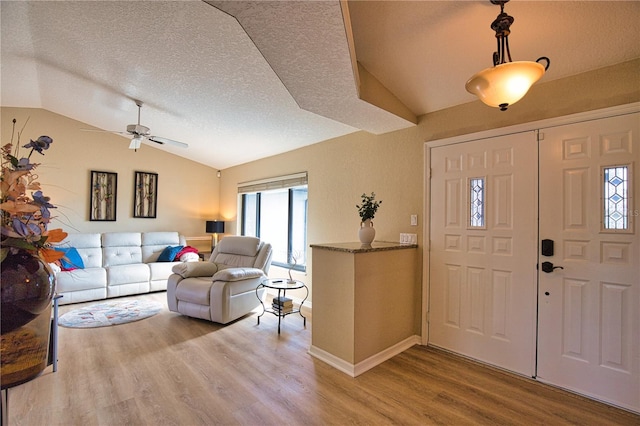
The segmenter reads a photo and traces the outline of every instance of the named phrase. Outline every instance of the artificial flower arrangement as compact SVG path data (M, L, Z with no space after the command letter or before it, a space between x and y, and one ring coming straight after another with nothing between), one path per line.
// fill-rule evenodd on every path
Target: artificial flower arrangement
M31 155L35 152L43 155L53 142L52 138L48 136L42 136L22 146L22 148L30 149L28 156L20 158L18 154L22 130L18 132L16 146L14 151L13 141L15 132L16 119L13 119L13 126L11 142L2 147L2 163L0 211L1 215L0 262L4 260L10 252L16 252L20 250L26 250L41 257L46 263L52 263L62 258L64 253L53 249L51 243L60 242L68 235L60 229L47 230L51 219L50 209L57 208L50 203L50 198L43 195L37 175L34 171L40 163L31 163ZM29 195L26 191L34 191Z
M358 208L358 212L362 222L368 219L373 219L382 201L375 201L375 194L373 191L370 196L363 193L361 196L362 201L361 205L356 205L356 208Z

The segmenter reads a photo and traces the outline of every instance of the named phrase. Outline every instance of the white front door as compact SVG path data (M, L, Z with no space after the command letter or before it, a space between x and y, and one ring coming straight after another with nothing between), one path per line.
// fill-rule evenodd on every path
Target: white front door
M540 380L636 411L640 411L640 232L638 220L640 205L640 115L635 114L546 129L542 132L540 144L540 238L553 241L553 255L540 255L540 261L554 264L551 272L539 271L539 324L537 376Z
M496 138L432 148L430 191L431 196L430 245L429 344L437 346L529 376L535 376L537 222L537 145L534 131Z

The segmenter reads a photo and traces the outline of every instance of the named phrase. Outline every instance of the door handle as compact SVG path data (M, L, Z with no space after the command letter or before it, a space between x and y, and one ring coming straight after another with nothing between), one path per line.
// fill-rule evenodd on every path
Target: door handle
M556 269L565 269L561 266L554 266L553 263L546 261L542 263L542 271L546 273L550 273L554 271Z

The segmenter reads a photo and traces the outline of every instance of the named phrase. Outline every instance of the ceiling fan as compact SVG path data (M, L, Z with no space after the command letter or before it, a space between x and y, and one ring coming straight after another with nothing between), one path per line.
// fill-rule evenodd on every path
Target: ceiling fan
M140 116L143 103L138 100L134 100L138 108L138 119L137 124L129 124L126 128L126 132L113 132L115 133L126 134L134 136L133 137L128 148L137 151L141 146L143 139L147 139L148 141L163 145L164 144L172 145L184 148L188 148L188 144L162 137L150 135L150 128L140 124Z

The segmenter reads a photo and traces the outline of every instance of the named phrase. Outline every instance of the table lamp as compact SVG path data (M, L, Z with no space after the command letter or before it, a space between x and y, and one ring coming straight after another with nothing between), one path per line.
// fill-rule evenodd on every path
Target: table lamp
M209 233L213 233L214 235L212 250L214 249L218 242L218 234L220 233L224 233L224 221L219 221L216 220L212 221L206 221L206 232Z

